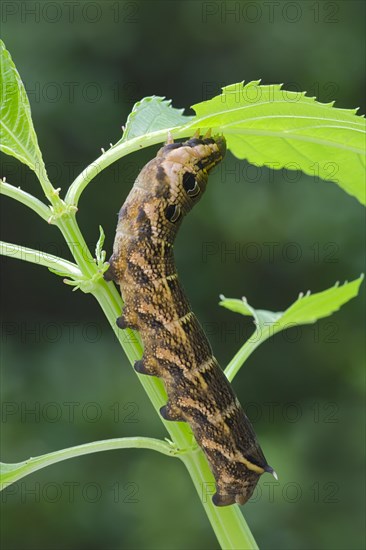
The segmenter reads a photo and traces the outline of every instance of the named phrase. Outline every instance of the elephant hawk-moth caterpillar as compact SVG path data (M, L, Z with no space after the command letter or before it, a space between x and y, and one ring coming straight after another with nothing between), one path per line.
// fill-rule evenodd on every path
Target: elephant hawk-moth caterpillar
M188 422L198 443L206 455L216 483L216 492L213 498L214 505L223 506L236 503L243 504L250 498L261 474L265 472L275 473L268 464L258 443L253 429L229 383L213 355L207 337L194 314L178 280L173 255L173 244L182 219L200 199L206 188L209 171L221 161L226 151L226 143L223 137L211 138L209 133L201 139L199 133L183 143L174 143L171 139L141 171L120 211L112 254L106 278L119 284L124 302L122 315L116 320L120 329L131 328L139 331L144 345L143 358L135 363L134 368L138 373L160 377L163 381L168 395L168 402L160 411L165 420Z

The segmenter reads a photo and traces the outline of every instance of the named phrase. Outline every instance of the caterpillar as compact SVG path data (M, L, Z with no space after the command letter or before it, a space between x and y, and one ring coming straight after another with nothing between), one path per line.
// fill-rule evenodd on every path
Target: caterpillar
M258 443L253 429L229 383L214 357L206 335L192 311L178 279L173 256L173 243L183 218L200 199L206 188L209 171L221 161L226 151L226 140L219 136L212 138L209 131L203 138L197 133L184 143L174 143L169 136L167 143L141 171L119 213L113 251L105 277L119 284L124 304L122 315L116 320L120 329L131 328L140 332L144 348L143 358L135 363L134 368L140 374L158 376L163 380L168 396L167 404L159 410L165 420L188 422L198 443L206 456L216 484L216 492L212 498L215 505L224 506L236 503L243 504L250 498L261 475L265 472L276 473L268 464Z

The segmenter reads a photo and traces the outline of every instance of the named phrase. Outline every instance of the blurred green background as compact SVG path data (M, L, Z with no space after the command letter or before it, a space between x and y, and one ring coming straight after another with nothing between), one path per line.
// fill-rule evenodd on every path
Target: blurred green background
M364 1L229 2L171 1L111 2L2 2L2 36L26 85L40 144L53 184L64 192L74 177L99 155L100 149L117 140L134 102L152 93L172 98L174 107L186 107L219 93L221 85L261 78L266 84L283 82L285 88L304 91L344 108L360 107L364 114ZM242 510L261 549L364 549L364 374L363 355L364 335L362 294L327 320L281 334L264 344L249 360L234 382L235 389L251 418L265 454L279 476L279 482L263 475L254 498ZM252 331L251 322L217 306L219 293L232 297L246 296L254 307L280 311L294 301L301 290L321 291L340 281L355 279L364 269L364 209L335 185L291 172L256 169L228 154L224 163L211 177L208 192L182 228L175 248L179 272L195 312L207 330L217 358L224 367ZM93 298L72 290L44 268L3 258L1 272L2 330L2 416L1 461L10 462L97 439L133 435L163 437L167 435ZM1 541L3 549L145 549L218 548L216 540L182 464L152 452L127 450L88 456L56 465L32 475L2 494ZM98 237L98 224L105 229L107 254L111 251L118 211L140 168L155 154L157 146L126 157L94 180L81 198L78 221L92 249ZM70 257L59 233L21 205L5 197L1 202L2 239ZM27 168L2 155L2 172L10 183L42 197L38 183Z

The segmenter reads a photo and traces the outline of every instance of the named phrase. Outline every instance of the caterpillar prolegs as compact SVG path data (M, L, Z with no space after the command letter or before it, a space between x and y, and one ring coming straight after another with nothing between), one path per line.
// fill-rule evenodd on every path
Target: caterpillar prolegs
M134 365L138 373L160 377L164 381L169 401L160 411L165 420L188 421L198 443L206 455L216 482L216 492L213 498L214 505L223 506L237 503L244 504L251 496L261 474L274 471L267 463L252 427L230 385L214 357L206 335L192 311L177 277L173 253L173 244L182 219L200 199L206 188L209 171L221 161L227 149L224 137L196 136L182 143L173 143L171 139L142 170L120 211L112 255L106 278L119 284L125 305L117 323L121 330L128 327L139 331L144 345L143 358Z

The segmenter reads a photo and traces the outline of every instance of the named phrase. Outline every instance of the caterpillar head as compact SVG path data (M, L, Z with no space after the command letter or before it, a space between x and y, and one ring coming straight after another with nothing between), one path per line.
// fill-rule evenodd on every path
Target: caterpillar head
M207 134L204 138L197 135L182 143L168 143L158 151L157 156L144 167L137 179L129 197L120 212L121 229L126 232L149 238L158 238L172 243L183 218L199 200L205 191L210 170L216 166L222 159L226 150L226 141L221 135L211 139Z
M168 143L157 154L157 179L161 185L161 189L164 190L165 206L164 213L169 224L176 224L189 212L196 202L200 199L206 188L209 173L224 157L226 150L226 140L220 136L214 137L194 137L182 143Z

